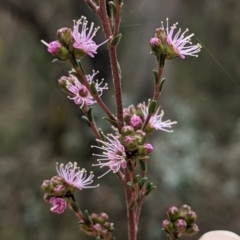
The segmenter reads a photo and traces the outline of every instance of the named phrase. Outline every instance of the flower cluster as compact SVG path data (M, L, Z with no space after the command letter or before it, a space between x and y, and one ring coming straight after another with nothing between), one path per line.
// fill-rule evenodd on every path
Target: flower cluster
M124 120L127 125L129 125L133 126L135 130L143 128L142 127L144 122L147 118L149 114L149 107L150 101L147 106L145 103L143 103L139 104L136 109L133 105L132 105L127 108L124 109ZM146 129L145 131L148 133L152 132L154 130L161 130L167 132L173 132L172 128L172 124L173 125L178 123L175 121L171 121L169 120L163 121L164 112L162 109L161 112L159 107L155 112L156 113L152 114Z
M95 214L97 213L93 213L90 215L88 215L88 219L92 220L91 221L91 225L87 224L83 221L81 221L79 222L80 230L87 234L88 235L96 237L99 237L99 239L112 239L112 233L114 229L114 224L109 222L108 221L109 218L107 214L105 213Z
M108 41L108 39L100 44L96 44L93 40L99 28L94 28L94 23L91 23L90 28L87 27L88 23L86 17L82 16L79 20L74 22L73 30L65 27L58 30L57 35L59 40L48 43L42 40L42 43L47 46L48 52L57 57L61 60L65 60L69 57L69 52L75 56L76 58L80 59L86 55L93 57L97 52L98 47L99 47Z
M63 90L69 94L68 98L72 100L78 105L79 105L81 109L84 105L90 106L97 102L94 99L94 98L89 91L74 75L70 75L69 77L64 77L66 76L61 77L58 81L60 86ZM93 82L95 88L98 95L101 96L104 90L108 89L107 84L101 86L103 82L103 80L100 82L96 81L94 82L93 80L94 76L99 72L93 72L93 74L91 75L86 75L86 78L90 86Z
M162 21L161 24L162 24L161 28L156 29L156 32L155 37L151 38L150 42L150 46L151 46L154 53L158 55L163 54L165 54L167 59L171 59L177 57L184 59L186 55L187 56L193 56L198 57L197 53L201 51L201 46L200 44L192 45L191 39L194 35L195 34L191 34L187 36L184 35L190 30L186 29L183 33L180 28L174 36L174 32L177 27L178 23L173 24L170 28L168 22L168 17L166 20L167 21L166 28L164 26Z
M74 163L69 162L69 163L65 165L56 163L56 168L58 175L53 177L49 180L44 180L41 187L45 193L44 196L44 200L52 204L51 211L59 214L63 212L67 206L69 199L73 194L76 187L80 190L87 188L94 188L98 186L89 186L93 181L94 174L91 171L88 177L85 169L81 169L78 167L76 162Z

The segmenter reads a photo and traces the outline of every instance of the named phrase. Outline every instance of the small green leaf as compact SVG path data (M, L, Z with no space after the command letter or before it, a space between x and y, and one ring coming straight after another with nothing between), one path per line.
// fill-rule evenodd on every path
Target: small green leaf
M145 172L146 170L146 165L145 161L141 160L138 162L140 163L141 171Z
M99 128L98 131L103 141L104 139L105 141L105 137L103 132L101 128Z
M147 185L146 191L145 195L147 196L151 191L157 188L157 187L152 184L154 183L149 182Z
M90 122L94 122L93 110L91 106L88 111L88 119Z
M147 177L143 177L139 182L139 188L141 189L145 183L148 179Z
M133 183L135 183L135 184L139 182L139 179L140 175L136 175L133 179Z
M158 82L158 74L156 70L155 69L152 71L154 75L154 81L156 85Z
M149 105L148 110L149 113L152 114L156 111L155 110L157 102L154 100L152 100Z
M166 55L167 54L162 54L160 55L159 64L160 68L164 68L165 61Z
M117 128L118 128L118 123L114 120L107 117L105 117L101 118L107 121L112 125Z
M127 182L127 185L131 187L133 187L133 183L131 182Z
M119 34L112 39L111 41L111 45L114 46L118 46L120 42L122 35L121 33Z
M163 91L162 90L163 85L166 80L166 78L163 78L161 81L159 89L159 92Z
M89 224L93 224L91 217L88 212L88 210L86 210L85 209L84 214L88 222L87 223Z
M91 126L87 117L85 116L80 117L85 121L86 121L89 127L91 127Z
M90 86L91 91L93 95L97 95L97 91L95 85L95 84L93 81Z

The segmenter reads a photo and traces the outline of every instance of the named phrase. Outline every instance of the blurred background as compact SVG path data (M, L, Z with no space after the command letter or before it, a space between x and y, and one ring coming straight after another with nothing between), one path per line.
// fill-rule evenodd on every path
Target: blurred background
M159 103L165 113L165 120L170 119L179 123L174 126L174 133L159 132L150 138L155 150L149 163L149 179L158 187L145 201L139 228L139 240L152 239L166 239L159 225L165 217L168 207L175 205L189 204L198 214L200 233L191 239L197 239L206 231L219 229L233 231L240 235L240 100L240 49L239 45L240 39L240 1L236 0L194 0L147 0L145 1L124 1L121 32L123 36L118 52L123 76L124 106L145 101L152 96L153 81L152 70L155 66L154 57L150 55L149 39L154 36L155 29L161 26L161 21L169 17L171 25L177 21L182 29L188 28L195 33L194 43L201 42L203 48L199 58L175 59L166 63L164 75L167 79ZM0 165L0 240L39 240L92 239L79 231L76 217L69 210L60 216L49 212L50 205L42 200L43 194L40 188L42 181L56 175L55 162L77 161L81 166L94 171L96 175L101 175L105 170L90 166L97 160L91 154L90 145L95 143L95 138L81 118L81 110L59 89L57 81L62 75L66 75L70 67L66 64L51 64L52 57L48 54L44 45L40 43L41 38L48 42L56 39L56 30L62 27L72 27L72 20L84 15L99 25L99 21L82 0L56 1L0 0L0 9ZM122 187L116 176L110 173L98 181L102 186L93 190L85 190L78 193L76 197L82 209L87 209L91 212L107 212L116 226L115 235L117 239L127 239L125 204ZM104 78L109 84L109 92L104 92L103 97L110 109L114 111L113 87L108 62L108 55L105 44L98 49L98 55L93 59L86 57L83 64L90 74L93 69L100 71L98 78ZM101 119L104 115L97 106L93 106L97 122L106 132L111 128ZM96 38L96 42L104 41L104 37L100 29Z

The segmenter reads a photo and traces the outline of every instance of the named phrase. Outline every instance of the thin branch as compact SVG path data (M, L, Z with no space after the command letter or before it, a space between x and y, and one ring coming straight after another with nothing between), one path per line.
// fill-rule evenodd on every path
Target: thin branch
M118 125L118 129L120 133L124 124L123 121L123 112L122 97L121 80L118 68L118 62L117 57L116 46L112 46L110 40L107 45L108 45L109 55L112 72L112 73L114 88L116 103L117 113ZM100 18L105 34L106 38L108 39L112 38L112 34L110 25L109 20L107 15L106 4L106 0L101 0L100 2L100 6L98 10L98 14ZM115 37L118 33L119 23L117 25L117 27L114 33ZM119 17L119 20L115 20L115 22L121 22L120 21L120 13L116 16Z

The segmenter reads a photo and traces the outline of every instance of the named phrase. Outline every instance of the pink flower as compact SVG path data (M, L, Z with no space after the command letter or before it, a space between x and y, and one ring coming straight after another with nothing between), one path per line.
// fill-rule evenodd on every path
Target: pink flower
M148 155L149 154L153 151L153 146L151 144L147 143L146 142L143 146L143 147Z
M42 40L41 41L44 45L48 47L47 50L47 51L53 55L57 55L60 51L62 46L58 41L55 41L48 43Z
M174 31L177 27L178 23L173 24L169 29L168 19L167 17L166 22L167 20L167 26L165 30L164 26L162 21L162 30L164 30L167 36L167 44L173 48L178 56L183 59L188 55L189 56L193 56L198 57L198 55L196 53L200 52L201 48L201 46L200 44L194 45L192 45L191 39L194 34L191 34L185 37L184 36L189 30L187 29L183 32L181 34L181 27L178 31L174 36ZM185 45L190 44L187 46Z
M97 166L104 167L106 166L110 168L108 171L101 176L99 178L105 175L109 172L112 171L113 173L117 173L120 169L120 168L125 169L127 165L126 158L125 148L124 147L117 138L117 137L111 134L107 135L109 136L105 136L106 141L101 140L97 139L96 141L103 145L101 147L97 146L91 146L102 150L103 150L102 154L94 154L92 155L100 157L98 160L99 164L95 164L92 166Z
M94 23L91 23L90 29L88 28L87 27L88 21L87 23L86 17L82 16L78 21L74 22L74 25L72 35L74 41L73 46L75 48L81 50L85 53L92 57L94 57L94 53L95 55L97 52L98 47L102 45L108 41L109 40L107 40L102 43L98 45L92 40L93 38L96 34L99 28L94 28ZM79 30L79 26L82 25L81 30L80 32Z
M140 117L135 114L131 117L130 121L131 125L135 128L139 127L142 123L142 121Z
M164 115L164 111L162 110L160 114L158 114L160 110L160 106L156 111L151 117L149 121L149 125L154 129L157 130L161 130L167 132L173 132L173 130L170 130L168 129L173 127L171 126L178 123L176 121L172 122L170 120L164 121L162 121L162 119ZM142 111L144 119L146 119L148 115L148 106L144 105L146 104L144 103L140 105L140 108Z
M65 165L63 164L56 164L56 169L59 175L63 177L67 184L68 184L81 190L84 188L94 188L98 186L87 186L89 185L94 181L92 180L94 176L92 172L90 172L90 174L87 178L87 171L84 169L80 170L80 168L78 167L76 162L73 163L69 162L69 163Z
M152 47L156 47L160 46L161 42L161 40L159 38L155 37L154 37L150 39L150 46Z
M93 97L85 86L79 82L79 81L75 76L71 75L71 77L67 79L66 83L66 87L69 92L73 94L67 98L74 100L75 104L80 105L80 109L81 108L85 105L89 105L88 106L92 105L96 102ZM101 96L104 89L108 89L106 83L103 87L99 86L102 84L103 80L99 83L97 80L95 83L95 87L97 92L99 96ZM99 72L93 72L93 74L91 75L86 75L87 81L88 79L89 84L92 84L94 76Z
M51 211L56 213L59 214L63 213L67 206L67 205L66 201L62 198L51 197L49 201L52 205L51 209L50 209Z

